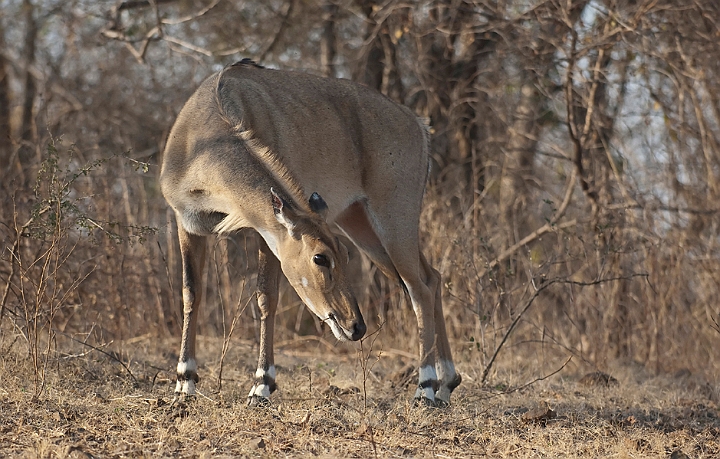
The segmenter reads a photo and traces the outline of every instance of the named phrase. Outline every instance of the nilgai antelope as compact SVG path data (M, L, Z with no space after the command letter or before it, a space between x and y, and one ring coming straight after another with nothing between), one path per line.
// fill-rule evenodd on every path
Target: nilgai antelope
M337 340L360 340L367 329L346 276L348 251L332 232L337 227L389 277L397 279L409 294L419 327L420 343L419 384L414 398L429 404L446 404L461 379L453 364L441 304L441 277L419 250L418 223L429 163L427 127L408 109L364 86L346 80L328 79L301 73L266 69L246 59L207 78L188 100L172 128L165 148L160 181L164 196L176 213L183 268L183 328L175 392L180 398L194 394L198 379L195 355L196 327L206 246L205 236L250 228L260 233L257 303L261 314L259 359L254 384L247 399L250 406L266 402L276 387L273 348L273 332L281 270L306 306L330 327Z

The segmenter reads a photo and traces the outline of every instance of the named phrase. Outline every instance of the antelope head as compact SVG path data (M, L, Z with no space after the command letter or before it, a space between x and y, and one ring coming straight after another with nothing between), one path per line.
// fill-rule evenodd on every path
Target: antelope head
M317 193L313 193L309 201L311 213L295 208L271 189L273 211L276 219L285 229L276 240L261 232L281 263L282 270L289 282L306 305L315 315L330 326L336 338L341 341L358 340L364 336L366 327L354 295L349 287L345 273L348 262L348 250L332 233L325 219L327 205Z

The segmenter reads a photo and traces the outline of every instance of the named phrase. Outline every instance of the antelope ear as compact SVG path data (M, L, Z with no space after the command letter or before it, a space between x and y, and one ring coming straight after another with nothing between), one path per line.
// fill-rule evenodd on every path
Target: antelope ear
M272 206L276 219L287 228L288 232L292 235L297 221L297 216L292 208L283 198L279 196L272 186L270 190L271 194Z
M313 192L309 199L309 205L311 210L316 213L322 216L322 217L326 217L328 209L328 207L326 203L323 199L317 192Z

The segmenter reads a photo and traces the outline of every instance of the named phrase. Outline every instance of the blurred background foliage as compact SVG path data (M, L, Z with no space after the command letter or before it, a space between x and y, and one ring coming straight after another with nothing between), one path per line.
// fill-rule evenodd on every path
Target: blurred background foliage
M432 123L432 168L421 225L425 253L443 275L445 315L463 373L485 368L507 334L505 361L521 361L542 371L572 355L576 367L603 369L612 361L635 362L659 372L689 370L717 380L718 366L720 159L720 4L713 0L260 0L61 0L0 0L0 288L2 295L1 334L31 343L49 336L48 352L62 348L60 336L98 345L148 334L162 338L179 335L181 305L179 260L174 219L159 191L157 178L165 137L184 102L206 76L246 56L270 68L290 69L357 80L412 108ZM200 320L200 334L225 337L236 314L241 315L235 337L255 339L257 316L253 300L256 235L213 240L207 268L207 293ZM351 270L364 313L373 330L382 325L380 347L416 353L415 318L401 291L355 251ZM329 334L284 283L277 329L279 341Z

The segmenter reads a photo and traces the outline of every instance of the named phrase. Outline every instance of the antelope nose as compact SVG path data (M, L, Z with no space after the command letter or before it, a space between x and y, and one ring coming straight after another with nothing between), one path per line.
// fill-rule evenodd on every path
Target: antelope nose
M351 340L356 341L360 339L365 335L367 328L365 322L364 324L364 320L360 319L360 320L356 322L353 326L351 338Z

